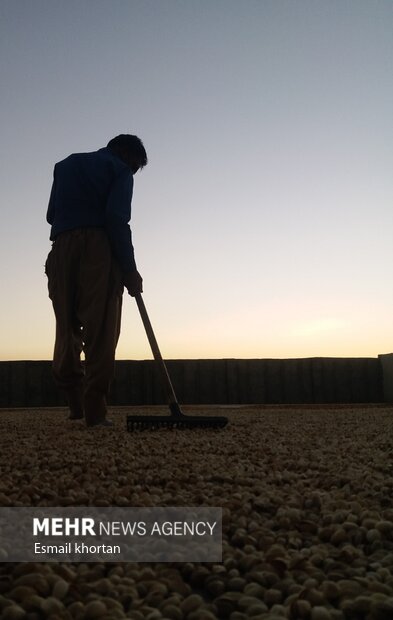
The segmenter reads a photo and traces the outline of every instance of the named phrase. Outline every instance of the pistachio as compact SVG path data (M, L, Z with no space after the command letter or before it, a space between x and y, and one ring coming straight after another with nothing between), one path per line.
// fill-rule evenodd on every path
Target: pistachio
M47 598L42 600L41 606L41 610L47 615L49 616L53 614L56 614L63 611L64 610L64 606L62 602L57 599L53 597L49 597Z
M327 611L326 607L316 606L312 608L311 615L311 620L331 620L331 616L328 609Z
M106 606L101 600L95 600L88 603L85 608L85 618L88 620L94 620L106 614L107 610Z
M343 620L357 617L379 620L393 617L393 512L388 503L393 485L393 477L386 469L386 451L380 448L393 428L390 409L379 408L377 417L373 408L350 410L287 410L263 408L227 411L233 422L218 443L209 432L202 429L193 435L177 432L161 434L132 435L112 434L102 438L100 459L94 443L81 435L81 427L65 426L57 411L29 411L21 416L10 415L13 442L4 442L1 456L0 503L4 506L39 505L43 506L76 505L131 506L175 505L182 506L204 505L223 506L222 562L174 562L170 564L84 563L4 563L0 568L0 616L6 620L36 620L49 616L78 620L114 620L126 617L135 620L206 620L213 617L233 620L286 618L290 620ZM30 428L38 432L48 448L42 453L35 451ZM7 434L8 412L2 412L1 421ZM337 424L345 424L345 433L336 434ZM62 439L52 449L54 433ZM365 464L372 458L374 466L368 471ZM114 411L119 421L122 413Z
M52 594L52 596L56 598L61 600L64 599L69 589L69 583L62 579L58 579L55 583L53 587Z
M181 606L180 606L183 613L186 615L197 609L203 604L203 600L201 596L197 594L191 594L186 598L182 601Z
M168 618L170 620L183 620L184 616L184 614L182 610L178 607L172 604L165 604L161 609L161 611L164 617Z

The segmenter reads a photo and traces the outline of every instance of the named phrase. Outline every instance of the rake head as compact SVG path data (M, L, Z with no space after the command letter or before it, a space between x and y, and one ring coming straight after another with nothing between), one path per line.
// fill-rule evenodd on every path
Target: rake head
M162 357L153 331L141 293L136 293L135 298L155 360L160 371L160 375L166 394L171 415L163 416L149 416L143 415L135 416L131 415L127 416L127 431L142 430L150 430L162 428L175 429L214 428L224 428L228 422L228 418L213 416L191 416L183 414L178 403L165 363Z
M127 416L127 431L155 430L164 428L180 430L200 428L219 429L224 428L228 422L228 418L221 416L192 416L181 414L183 415L151 416L145 415Z

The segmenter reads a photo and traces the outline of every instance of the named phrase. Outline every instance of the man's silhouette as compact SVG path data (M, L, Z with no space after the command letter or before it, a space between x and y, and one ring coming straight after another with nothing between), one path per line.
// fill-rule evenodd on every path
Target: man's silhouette
M85 418L87 426L111 426L112 422L106 419L106 400L114 368L115 351L120 333L122 298L124 285L132 297L142 291L142 280L135 263L130 226L133 175L147 164L147 156L142 141L136 136L124 134L111 140L106 147L94 152L73 154L55 165L53 184L46 218L51 227L50 238L53 244L45 265L49 292L56 318L56 335L53 364L54 377L58 387L64 391L70 408L70 419ZM80 358L82 349L85 355L85 367L84 371Z

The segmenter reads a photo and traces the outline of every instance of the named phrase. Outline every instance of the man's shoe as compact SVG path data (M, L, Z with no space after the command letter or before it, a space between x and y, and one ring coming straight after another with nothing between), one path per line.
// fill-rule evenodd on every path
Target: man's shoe
M71 412L68 419L71 420L79 420L84 418L84 416L83 412Z
M113 422L107 419L107 408L105 395L101 393L95 393L91 391L85 394L84 403L84 408L86 423L87 427L100 426L109 427L113 426Z
M69 418L71 420L76 420L84 418L83 403L83 390L81 386L72 388L68 388L65 392L66 397L68 404L70 413Z
M114 422L113 421L108 419L105 419L99 422L88 423L87 426L88 427L112 427L114 426Z

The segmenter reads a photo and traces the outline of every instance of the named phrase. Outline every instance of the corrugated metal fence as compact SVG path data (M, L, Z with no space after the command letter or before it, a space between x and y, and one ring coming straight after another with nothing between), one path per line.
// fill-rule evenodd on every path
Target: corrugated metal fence
M207 360L171 360L166 363L180 403L187 404L281 404L344 403L379 403L385 401L382 363L379 358L306 358L302 359L257 359L247 360L229 359ZM13 362L0 362L0 407L56 406L65 404L53 383L50 361L18 361ZM149 361L117 361L109 402L113 405L135 405L164 404L165 400L155 362Z

